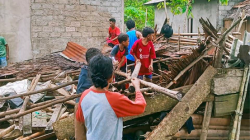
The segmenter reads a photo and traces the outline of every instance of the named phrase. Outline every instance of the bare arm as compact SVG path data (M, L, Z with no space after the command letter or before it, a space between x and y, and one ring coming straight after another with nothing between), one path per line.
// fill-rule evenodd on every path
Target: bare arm
M124 63L125 59L125 56L123 56L120 63L119 62L118 69L120 69L121 68L123 63Z
M141 32L137 31L136 32L136 37L139 39L143 38L142 37L142 36Z
M135 56L137 55L133 55L137 63L139 61L140 63L140 59L139 59Z
M117 37L119 36L116 37L111 40L113 41L119 38Z
M6 46L6 59L9 60L9 48L8 44L4 45Z

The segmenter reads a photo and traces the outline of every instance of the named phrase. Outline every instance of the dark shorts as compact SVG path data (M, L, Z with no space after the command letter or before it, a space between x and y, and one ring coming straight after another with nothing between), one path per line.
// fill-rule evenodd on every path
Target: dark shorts
M148 75L144 75L146 77L144 78L152 79L152 74ZM142 80L143 80L143 75L140 75L137 77Z

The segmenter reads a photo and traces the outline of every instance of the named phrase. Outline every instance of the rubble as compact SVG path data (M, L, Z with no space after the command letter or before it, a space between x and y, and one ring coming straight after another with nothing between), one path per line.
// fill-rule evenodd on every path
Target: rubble
M222 33L218 32L209 21L201 18L200 22L205 33L178 33L167 39L162 35L157 35L154 40L155 47L157 58L154 62L153 82L139 80L144 87L140 90L144 93L147 105L144 113L137 116L127 117L123 118L124 124L124 135L134 135L137 133L149 140L153 140L172 139L176 138L183 139L211 139L209 138L225 139L230 133L232 137L245 138L249 138L249 118L246 114L238 116L249 108L244 108L244 102L249 102L246 92L248 87L248 56L245 54L241 45L246 45L246 43L237 39L231 31L233 27L240 23L243 19L236 20L229 29ZM0 131L0 139L47 139L52 138L61 140L66 139L72 139L74 136L74 108L76 103L74 99L81 96L81 94L75 94L76 86L81 66L86 63L85 54L87 49L73 42L69 42L65 50L61 52L55 53L44 57L13 64L3 69L0 69L0 109L0 125L4 124L4 130ZM131 72L125 73L115 70L115 74L124 77L125 80L113 82L109 90L116 91L116 86L126 83L130 83L131 77L136 77L136 71L131 76ZM195 128L188 134L186 128L186 121L192 119L192 126ZM135 94L128 90L121 90L120 92L133 100ZM105 55L109 55L111 50L110 46L104 45L101 52ZM242 65L245 64L246 69L243 75ZM234 115L236 119L228 118L228 115ZM230 127L230 122L235 122L234 127ZM198 38L192 38L189 36L195 36Z

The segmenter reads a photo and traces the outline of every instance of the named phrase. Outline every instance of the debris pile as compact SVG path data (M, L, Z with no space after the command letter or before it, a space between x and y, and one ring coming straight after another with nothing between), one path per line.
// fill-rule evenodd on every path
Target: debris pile
M203 28L204 33L191 34L185 33L178 33L167 39L162 35L156 35L154 42L157 58L154 62L153 83L139 80L144 87L140 90L144 93L147 105L144 113L138 116L128 117L124 117L124 139L139 139L139 138L151 140L174 139L224 139L237 137L241 139L250 139L249 119L249 115L244 113L249 113L249 107L244 107L245 103L249 102L249 94L247 94L250 73L248 65L249 56L245 57L243 49L250 49L244 42L237 39L231 31L232 29L244 19L239 19L235 21L229 29L221 33L218 32L209 21L201 18L200 22ZM80 97L82 94L75 94L81 66L86 62L85 58L86 48L82 47L75 43L69 42L65 50L61 53L52 54L45 57L18 63L12 65L0 70L0 81L2 86L0 88L0 128L0 139L16 139L20 140L35 139L72 139L74 136L74 107L76 103L74 99ZM124 77L124 80L114 82L109 90L116 91L118 86L125 83L129 83L134 74L115 71L115 74ZM136 95L127 89L119 91L131 99ZM111 50L110 46L104 45L101 52L105 55L109 55ZM189 36L196 36L199 38L192 38ZM237 43L243 42L238 46Z

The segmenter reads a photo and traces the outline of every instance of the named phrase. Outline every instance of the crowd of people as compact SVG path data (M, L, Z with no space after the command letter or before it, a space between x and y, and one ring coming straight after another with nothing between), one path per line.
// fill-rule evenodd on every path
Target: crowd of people
M75 108L75 140L81 140L85 139L92 140L122 140L123 124L122 117L133 116L138 115L144 112L146 106L146 102L140 90L140 82L138 79L144 79L148 81L152 81L153 61L156 57L153 43L152 42L154 34L153 28L145 27L141 33L135 29L135 22L132 20L127 21L126 25L128 29L128 33L121 33L119 28L116 25L116 20L112 18L110 19L109 36L106 41L112 49L110 57L102 55L99 49L93 48L88 49L86 53L86 59L88 64L82 67L77 88L77 94L82 94L80 99L77 99L78 104ZM114 78L114 71L117 70L127 73L127 64L136 64L137 62L141 62L141 67L137 78L133 78L131 81L135 89L136 96L134 102L124 95L118 92L111 92L108 90L111 83L113 83L114 79L119 80L119 79ZM115 64L116 69L112 69ZM132 67L131 71L133 71Z

